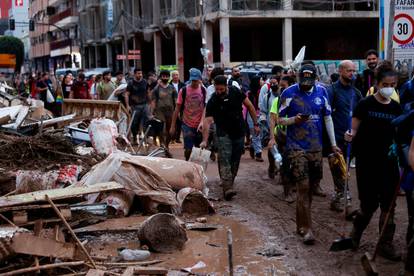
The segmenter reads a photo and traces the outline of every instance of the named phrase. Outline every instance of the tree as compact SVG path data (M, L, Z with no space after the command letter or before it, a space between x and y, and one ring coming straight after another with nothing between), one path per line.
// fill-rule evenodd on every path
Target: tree
M23 63L24 55L24 46L23 42L19 39L11 36L3 36L1 37L0 38L0 53L7 54L14 54L16 57L16 66L15 71L20 72L21 67Z

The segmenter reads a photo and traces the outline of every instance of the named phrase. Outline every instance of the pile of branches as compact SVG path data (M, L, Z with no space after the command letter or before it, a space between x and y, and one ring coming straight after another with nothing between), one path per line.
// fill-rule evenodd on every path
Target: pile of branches
M74 146L68 138L64 136L62 132L46 132L40 135L32 136L20 136L2 133L0 131L0 167L4 169L24 169L28 170L33 169L39 169L45 171L56 165L77 164L82 164L82 166L89 168L102 159L100 156L83 156L76 154Z

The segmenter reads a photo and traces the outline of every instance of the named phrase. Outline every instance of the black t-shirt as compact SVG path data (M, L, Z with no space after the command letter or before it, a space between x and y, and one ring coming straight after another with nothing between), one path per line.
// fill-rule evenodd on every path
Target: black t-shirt
M402 109L398 103L392 100L390 104L383 104L377 101L376 98L372 95L360 101L354 111L353 116L361 121L353 145L353 150L356 156L372 158L373 162L380 162L381 158L387 157L390 148L396 136L396 132L395 127L392 126L391 122L402 113Z
M133 79L128 82L128 84L126 89L130 94L129 99L129 103L132 107L139 104L143 104L147 103L147 84L146 80L142 79L139 81L135 81L137 80Z
M69 98L70 91L72 90L72 85L74 84L66 84L63 80L62 83L62 87L63 97L65 98Z
M242 111L242 104L246 97L240 90L235 87L228 87L229 91L227 96L223 99L218 96L214 93L211 98L207 104L206 111L206 117L213 117L214 121L216 125L216 132L217 136L221 137L227 135L232 139L242 138L245 134L244 129L244 123Z

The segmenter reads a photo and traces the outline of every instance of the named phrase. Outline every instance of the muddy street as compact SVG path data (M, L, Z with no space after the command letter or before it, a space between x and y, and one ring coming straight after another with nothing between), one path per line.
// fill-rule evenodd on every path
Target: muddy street
M281 271L285 271L291 275L364 275L360 262L361 256L366 252L373 253L378 234L378 210L364 234L359 251L328 252L330 245L343 232L344 222L343 214L329 210L330 195L333 191L332 178L326 161L324 165L324 178L321 185L328 197L314 197L312 208L312 215L317 243L313 246L307 246L303 244L301 238L296 234L295 213L296 203L289 204L281 200L282 196L282 186L278 184L278 176L273 181L267 177L267 163L261 163L251 160L247 152L242 159L238 176L235 182L235 188L239 194L230 202L224 201L219 183L217 163L210 163L207 170L209 193L210 198L214 200L215 207L220 215L239 221L261 237L257 242L257 248L251 248L252 254L259 249L274 248L283 256L279 257L271 257ZM405 198L399 196L397 204L396 214L397 232L395 237L396 247L403 251L405 247L405 235L407 224L407 216ZM402 262L395 263L378 257L376 262L381 275L398 275L403 266ZM354 208L358 207L359 201L357 197L354 170L351 170L352 178L350 182ZM176 146L173 152L175 158L182 158L182 150ZM345 233L349 233L352 227L351 222L346 222ZM237 242L234 246L236 251L238 246L243 246ZM260 275L267 275L264 269ZM243 266L243 263L238 263L237 265ZM238 275L249 275L242 273Z

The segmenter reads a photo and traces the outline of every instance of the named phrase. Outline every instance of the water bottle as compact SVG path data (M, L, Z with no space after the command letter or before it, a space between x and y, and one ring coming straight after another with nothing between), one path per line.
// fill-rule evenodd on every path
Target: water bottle
M278 171L282 164L282 157L278 150L276 145L272 145L274 146L272 147L271 152L274 158L275 162L275 164Z

